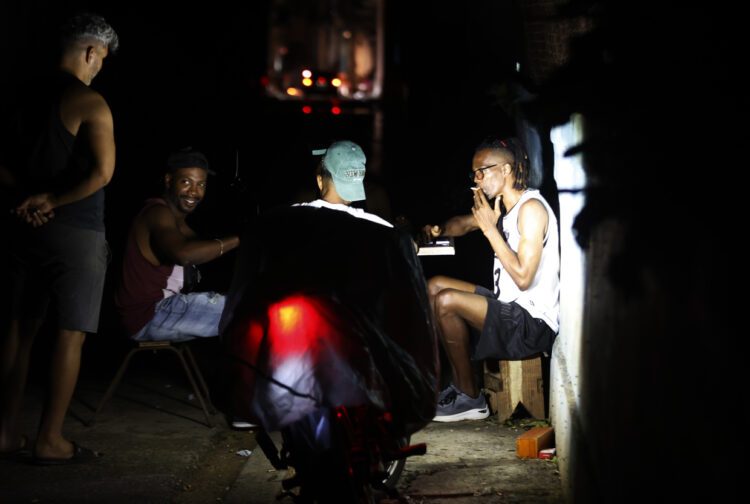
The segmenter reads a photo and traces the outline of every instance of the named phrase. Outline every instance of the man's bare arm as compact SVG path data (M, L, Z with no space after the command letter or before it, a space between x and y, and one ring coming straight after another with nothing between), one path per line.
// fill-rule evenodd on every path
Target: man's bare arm
M520 290L526 290L531 284L536 274L541 258L544 238L549 218L546 209L538 200L532 199L525 202L519 210L518 225L521 236L517 252L513 251L507 244L498 230L496 224L500 214L498 203L493 211L483 194L475 196L475 206L473 210L478 225L489 242L498 258Z
M423 229L422 238L425 242L429 241L439 236L449 236L456 237L464 235L479 228L475 219L472 214L451 217L442 225L425 225Z
M94 163L90 175L68 191L59 194L43 193L30 196L16 209L16 213L27 222L35 226L41 225L54 216L54 209L60 206L81 200L107 185L113 176L115 164L115 146L113 130L113 122L111 112L103 97L94 91L85 90L89 92L79 93L70 99L74 102L64 106L77 109L80 114L80 121L73 119L69 121L79 125L74 133L87 135L92 151L92 156Z
M57 195L58 206L81 200L107 185L113 176L115 167L115 146L113 121L110 109L103 97L97 93L88 93L81 103L82 113L82 120L79 134L87 135L91 146L94 164L91 174L79 184L68 191Z
M159 262L164 264L195 265L203 264L215 259L227 252L239 246L239 237L235 236L213 239L199 239L192 233L183 233L177 227L175 217L167 207L159 205L151 208L144 216L149 238L149 244L151 249Z

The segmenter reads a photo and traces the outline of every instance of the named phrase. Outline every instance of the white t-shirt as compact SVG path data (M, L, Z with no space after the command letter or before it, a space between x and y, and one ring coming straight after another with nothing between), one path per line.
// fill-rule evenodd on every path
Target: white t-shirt
M378 216L367 212L360 208L352 207L348 205L328 202L322 199L318 199L312 202L296 204L292 206L310 206L318 208L327 208L333 210L342 211L346 212L355 217L368 220L389 227L393 227L392 224Z

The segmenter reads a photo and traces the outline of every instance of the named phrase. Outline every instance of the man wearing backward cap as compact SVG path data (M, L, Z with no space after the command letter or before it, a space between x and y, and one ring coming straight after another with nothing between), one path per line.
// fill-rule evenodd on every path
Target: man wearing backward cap
M316 174L317 184L321 194L321 198L301 205L343 211L355 217L369 220L388 227L394 227L390 223L378 216L350 206L352 202L365 200L364 180L366 169L366 158L360 146L348 140L334 141L327 149L314 151L312 155L322 155Z
M115 298L125 328L130 338L141 341L181 340L197 337L218 336L218 325L224 306L224 296L213 292L198 292L182 293L186 276L197 266L218 258L239 245L238 236L202 240L186 223L186 217L196 209L205 194L209 170L207 160L201 152L187 149L169 155L164 181L165 190L161 198L150 198L134 220L127 239L120 283Z

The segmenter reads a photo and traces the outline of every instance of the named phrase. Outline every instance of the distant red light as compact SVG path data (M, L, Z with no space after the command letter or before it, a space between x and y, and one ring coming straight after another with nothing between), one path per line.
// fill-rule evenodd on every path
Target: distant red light
M302 107L302 112L305 114L311 114L312 110L312 108L308 105L306 105Z
M331 113L335 115L337 115L341 114L342 111L340 107L336 106L333 106L331 109Z
M260 80L261 85L264 86L268 86L268 85L270 81L268 77L267 76L263 76Z
M319 85L325 85L327 82L325 77L319 76L317 79L318 86Z

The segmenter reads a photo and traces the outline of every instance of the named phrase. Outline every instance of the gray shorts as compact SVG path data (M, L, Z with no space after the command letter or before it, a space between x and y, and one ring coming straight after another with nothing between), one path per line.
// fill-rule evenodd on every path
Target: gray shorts
M56 313L58 329L92 332L97 332L106 270L109 258L109 251L104 232L87 229L57 223L53 220L38 228L16 226L10 247L11 315L14 319L43 319L51 301Z
M506 303L497 300L491 291L481 286L477 286L475 293L486 297L488 302L488 308L483 328L480 332L472 329L470 341L469 352L472 360L494 359L503 360L514 360L523 359L544 352L550 353L556 334L543 320L534 318L523 308L514 302Z

